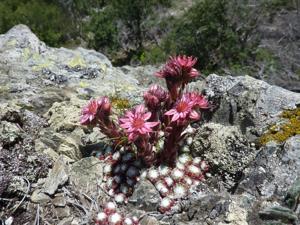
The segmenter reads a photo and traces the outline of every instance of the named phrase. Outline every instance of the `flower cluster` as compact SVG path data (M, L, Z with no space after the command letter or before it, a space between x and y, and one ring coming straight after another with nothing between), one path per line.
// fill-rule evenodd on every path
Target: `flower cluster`
M184 131L190 123L201 119L201 111L209 108L209 102L203 95L196 92L184 92L185 87L191 80L200 74L194 67L197 61L195 57L180 56L170 57L170 58L163 68L155 75L166 80L168 91L157 85L152 85L144 94L144 98L145 104L139 105L125 113L122 117L115 121L111 118L112 110L111 103L107 97L103 97L98 100L92 99L87 106L83 109L80 121L82 125L98 126L104 134L113 140L114 149L117 150L123 147L131 151L136 152L136 157L142 159L144 164L149 167L154 164L159 164L164 163L174 167L180 145L180 141L185 137ZM163 147L158 149L157 144L163 139L164 143Z
M98 99L93 99L83 108L80 120L81 124L93 127L98 126L102 133L112 140L112 146L108 146L97 153L98 158L106 163L103 169L104 177L101 187L105 189L114 202L107 203L104 207L103 212L99 212L95 224L102 225L139 225L138 218L127 218L117 212L115 203L120 204L127 203L127 199L131 194L142 173L153 184L160 194L162 199L158 209L162 214L174 208L180 199L186 197L207 175L208 165L199 158L193 158L187 154L183 154L178 157L178 153L185 137L189 133L188 128L190 124L201 119L201 112L211 107L208 101L203 95L196 92L185 92L185 86L200 73L193 67L198 62L196 58L184 56L170 57L166 65L155 75L166 80L167 91L158 85L152 85L144 94L144 104L138 105L124 113L124 115L118 118L113 115L112 105L108 97L102 97ZM189 146L192 141L189 136L185 141ZM146 174L141 172L145 167L149 168Z

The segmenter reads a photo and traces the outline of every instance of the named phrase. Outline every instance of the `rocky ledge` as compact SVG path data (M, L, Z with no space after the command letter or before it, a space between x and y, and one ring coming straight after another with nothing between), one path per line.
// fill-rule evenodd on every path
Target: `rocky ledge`
M121 113L127 108L142 101L141 94L148 85L156 81L152 75L157 68L152 66L133 68L128 66L115 69L105 56L97 52L80 48L72 50L63 48L51 48L42 43L25 25L18 25L0 37L0 206L0 223L7 224L93 224L96 216L110 196L103 190L100 184L104 182L105 163L95 157L94 153L103 149L107 141L97 129L90 130L79 125L79 116L81 108L90 98L105 95L109 96L116 110ZM161 194L154 185L145 179L140 179L127 203L118 206L123 214L136 216L141 219L141 224L171 224L182 225L209 224L224 225L299 224L300 210L298 206L300 193L300 95L284 89L247 76L240 77L220 76L212 74L204 80L194 82L189 86L206 94L214 106L212 111L205 114L203 123L193 124L196 131L184 144L183 151L206 160L210 166L209 176L189 195L184 197L176 209L162 215L158 210Z

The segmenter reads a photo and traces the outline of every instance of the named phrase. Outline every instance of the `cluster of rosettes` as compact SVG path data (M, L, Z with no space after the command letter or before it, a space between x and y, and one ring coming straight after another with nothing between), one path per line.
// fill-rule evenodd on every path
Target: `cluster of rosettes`
M140 171L142 167L142 160L137 160L133 152L127 151L118 151L113 154L111 147L107 147L105 151L101 152L101 151L97 153L98 158L104 161L105 165L103 169L104 177L102 186L108 193L112 197L113 197L115 202L121 204L127 202L127 199L132 193L135 185L139 179Z
M117 208L114 202L109 202L104 205L103 211L98 213L96 220L96 224L99 225L140 225L139 221L137 217L126 217L117 211Z
M146 176L149 179L159 192L162 197L162 200L160 204L159 211L163 213L167 212L176 204L178 200L185 197L193 191L194 187L198 186L200 182L204 179L209 168L208 164L204 161L197 157L193 159L187 154L182 154L178 159L174 168L172 168L165 166L159 166L157 169L153 168L149 169Z
M172 208L176 201L186 196L191 188L197 186L204 177L208 169L207 164L198 158L193 159L187 155L178 156L182 144L187 134L186 130L190 124L201 119L201 112L211 107L208 101L201 93L193 92L187 92L184 87L200 74L194 67L197 62L197 58L184 56L176 56L170 58L163 68L156 73L156 77L165 78L167 90L157 85L152 85L144 94L144 104L138 105L127 111L119 118L112 116L113 112L110 100L105 96L97 100L93 99L83 108L80 120L81 124L99 128L111 141L112 148L108 148L99 154L99 158L105 161L104 174L104 187L116 203L126 203L127 197L132 194L134 186L138 180L141 169L157 167L160 169L149 169L147 177L155 186L163 198L161 202L160 211L165 212ZM127 222L119 222L123 217L115 212L110 214L103 212L98 215L98 224L135 224Z

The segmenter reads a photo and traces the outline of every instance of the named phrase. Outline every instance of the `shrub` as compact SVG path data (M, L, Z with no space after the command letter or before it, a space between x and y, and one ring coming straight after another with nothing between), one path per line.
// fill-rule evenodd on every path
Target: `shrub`
M51 46L58 46L64 43L67 38L66 34L71 33L73 28L73 24L68 17L59 6L53 3L48 1L28 0L4 0L0 2L0 32L3 33L5 32L13 26L19 24L24 24L28 25L37 36Z
M250 50L255 42L249 41L249 37L252 33L256 25L256 18L245 5L243 0L239 4L237 1L217 0L203 0L194 5L191 9L187 11L185 15L175 21L174 28L166 38L163 44L163 48L170 54L177 52L194 55L202 59L197 65L199 69L212 71L229 64L233 62L243 63L250 54Z
M113 11L111 6L106 6L102 11L98 12L94 12L91 14L91 18L89 22L86 24L85 29L87 33L91 32L93 33L92 37L87 37L89 45L89 47L96 49L100 49L104 51L110 53L108 52L116 51L120 46L118 40L118 36L117 23L116 19L114 19Z

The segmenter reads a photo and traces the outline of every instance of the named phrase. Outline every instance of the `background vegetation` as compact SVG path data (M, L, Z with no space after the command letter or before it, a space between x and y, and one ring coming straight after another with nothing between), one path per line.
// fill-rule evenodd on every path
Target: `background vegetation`
M180 53L197 56L200 60L198 66L202 71L215 71L225 66L237 70L247 65L249 61L260 59L263 55L271 56L262 50L257 50L259 37L256 29L262 17L272 18L273 14L284 8L291 9L298 7L298 0L196 0L185 10L180 10L175 6L183 1L173 0L0 0L0 33L4 33L13 26L20 23L28 25L41 39L51 46L66 46L70 47L81 45L101 51L108 55L116 65L131 63L146 64L163 62L167 55Z

